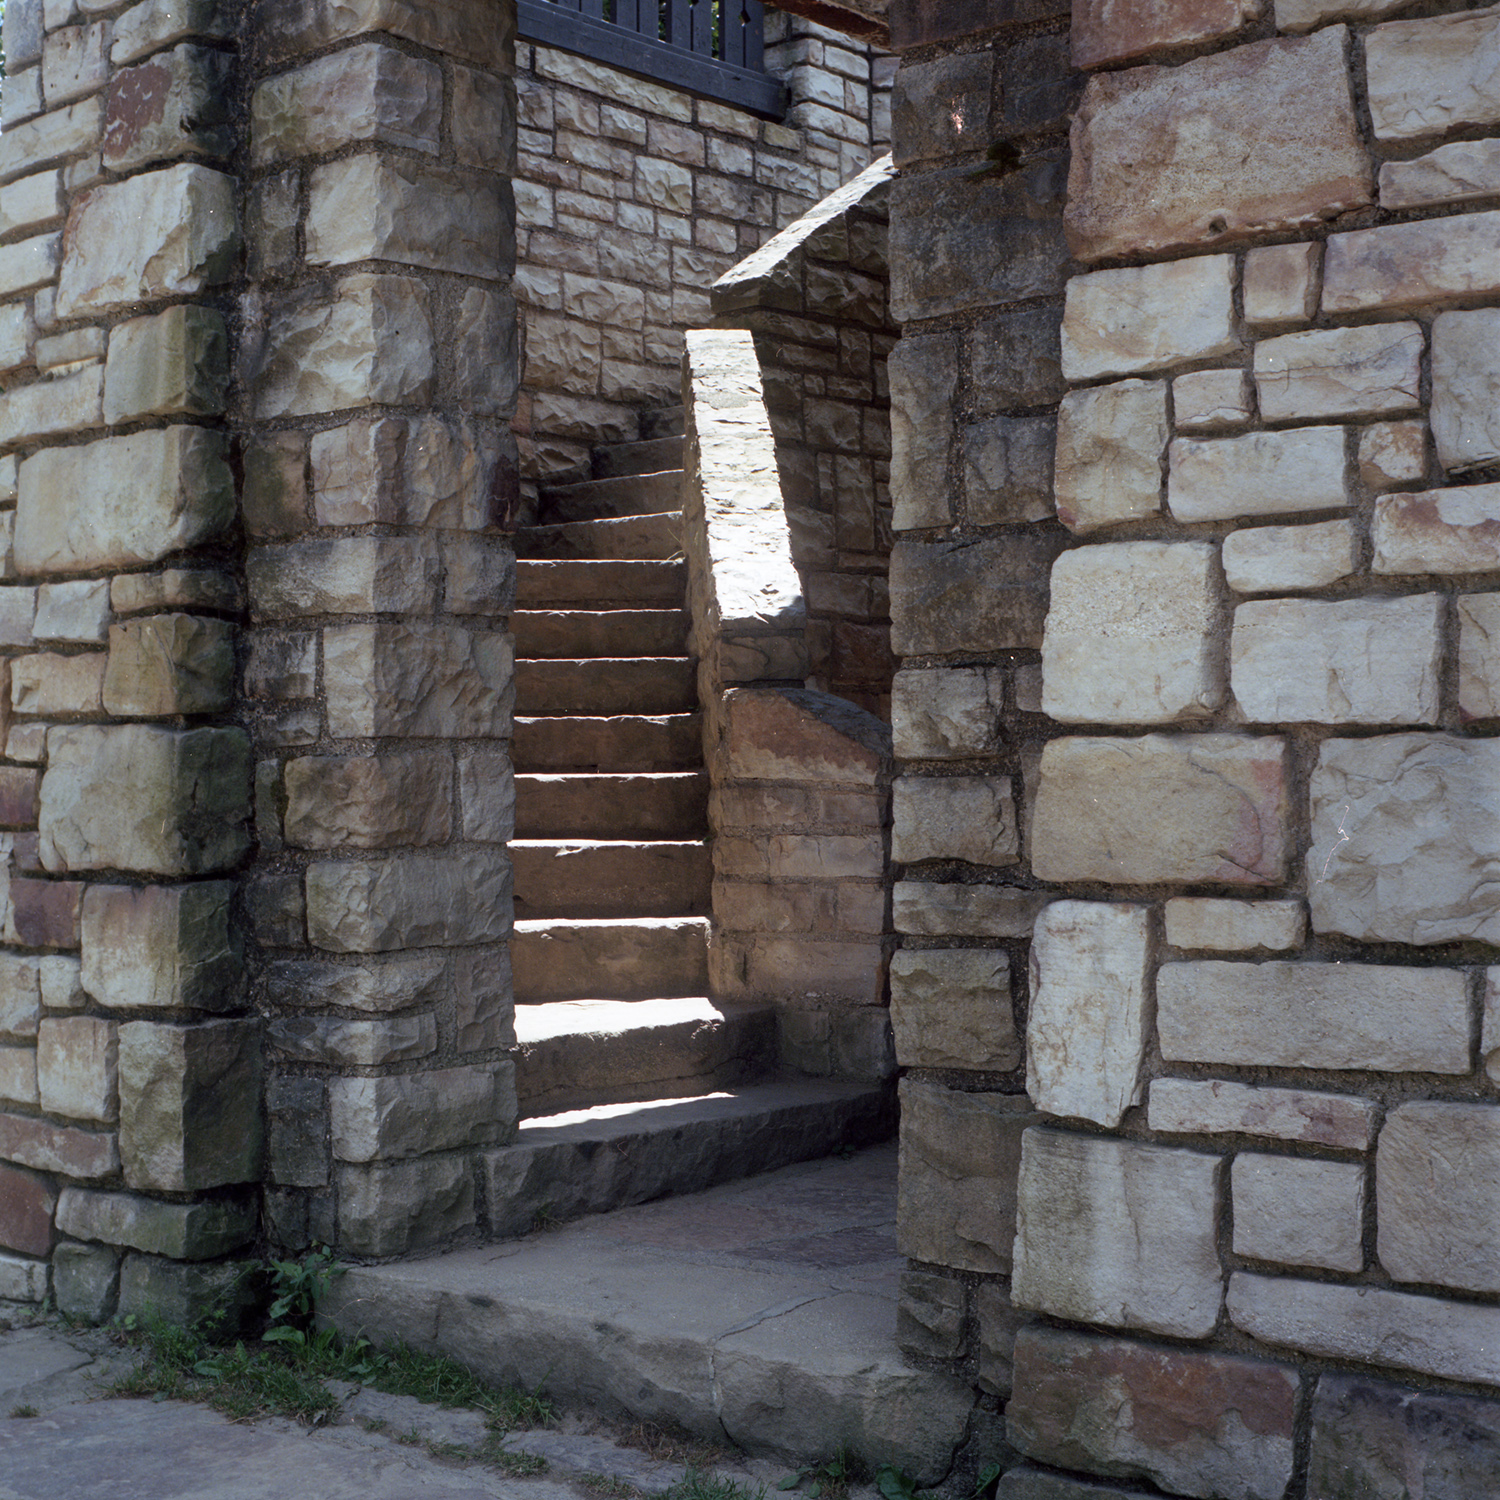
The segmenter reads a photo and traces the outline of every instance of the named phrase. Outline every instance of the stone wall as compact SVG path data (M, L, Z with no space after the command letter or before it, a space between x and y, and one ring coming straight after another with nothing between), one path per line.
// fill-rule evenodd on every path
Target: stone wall
M516 287L525 326L525 366L516 426L526 484L586 466L590 444L635 438L637 411L677 401L684 330L710 323L709 288L723 272L863 169L886 148L893 58L812 22L770 10L766 16L766 69L785 80L789 104L784 121L765 120L547 47L523 44L518 48L519 140L516 198L519 243Z
M1055 6L898 6L891 300L908 333L892 357L896 753L894 1022L904 1090L900 1238L909 1257L900 1339L913 1358L954 1363L1006 1407L987 1440L1026 1456L999 1492L1033 1500L1152 1492L1209 1497L1481 1494L1500 1489L1500 1261L1500 1028L1490 856L1498 697L1489 623L1495 593L1497 308L1493 150L1500 95L1477 61L1500 35L1489 11L1383 22L1388 6L1108 6L1079 0L1070 18Z

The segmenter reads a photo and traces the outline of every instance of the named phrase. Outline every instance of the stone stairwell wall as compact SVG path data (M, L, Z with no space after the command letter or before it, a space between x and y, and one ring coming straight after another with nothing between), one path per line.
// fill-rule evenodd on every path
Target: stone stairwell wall
M1495 256L1499 93L1483 59L1500 40L1496 13L1453 10L1392 22L1387 4L1075 5L897 5L892 304L907 333L890 362L896 442L891 586L896 683L894 1022L904 1090L899 1238L910 1258L899 1336L912 1357L959 1367L996 1400L987 1452L1026 1457L999 1485L1002 1500L1158 1494L1258 1500L1500 1492L1500 1013L1494 904L1485 873L1495 856L1496 656L1500 259Z

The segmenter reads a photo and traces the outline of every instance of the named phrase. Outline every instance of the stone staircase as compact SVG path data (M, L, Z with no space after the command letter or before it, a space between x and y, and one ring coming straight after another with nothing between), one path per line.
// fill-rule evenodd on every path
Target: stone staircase
M776 1016L771 1005L727 1006L708 999L708 935L712 877L695 664L687 655L686 564L681 555L682 418L680 409L644 415L639 440L595 449L590 477L542 489L537 524L517 533L517 681L514 977L521 1128L519 1142L491 1155L489 1202L496 1232L521 1233L538 1218L562 1218L685 1191L884 1137L894 1127L889 1091L876 1085L776 1077Z

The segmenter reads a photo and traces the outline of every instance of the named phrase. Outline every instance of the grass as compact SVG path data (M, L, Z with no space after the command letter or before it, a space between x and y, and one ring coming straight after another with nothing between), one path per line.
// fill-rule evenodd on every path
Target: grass
M10 1410L9 1416L14 1419L24 1419L35 1418L40 1415L38 1407L28 1404L20 1404Z

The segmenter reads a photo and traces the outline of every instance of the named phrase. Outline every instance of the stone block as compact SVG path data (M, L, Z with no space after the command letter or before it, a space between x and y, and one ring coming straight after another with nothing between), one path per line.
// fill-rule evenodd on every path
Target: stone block
M1435 16L1415 21L1385 23L1373 29L1364 42L1370 113L1377 140L1402 141L1444 134L1457 128L1488 125L1500 120L1500 86L1474 59L1487 54L1500 40L1500 17L1491 9L1475 13Z
M1410 321L1361 327L1297 332L1257 343L1254 353L1254 371L1262 417L1268 422L1343 416L1369 416L1415 411L1421 406L1421 373L1424 338L1421 326Z
M82 1180L109 1177L120 1169L117 1135L54 1125L33 1116L0 1115L0 1158L42 1171Z
M980 526L1046 520L1054 514L1053 481L1056 423L1050 416L1014 416L998 415L965 425L962 432L963 464L967 517L971 524Z
M105 711L117 717L163 717L213 712L226 708L233 694L235 628L229 621L179 613L150 616L110 627L108 662L103 681L103 704Z
M94 92L104 83L107 74L108 26L103 23L59 27L54 19L44 42L42 68L43 88L49 103L61 103Z
M1345 58L1347 31L1331 26L1307 38L1273 38L1171 67L1141 67L1092 77L1074 119L1066 220L1069 248L1083 261L1164 250L1319 222L1373 202L1370 165L1360 138ZM1221 147L1247 130L1256 130L1257 149L1249 161Z
M110 585L108 580L82 580L42 585L37 589L37 605L33 633L36 640L51 640L88 644L105 641L110 610Z
M116 614L131 614L174 609L183 609L237 612L243 608L243 600L236 577L218 567L169 568L159 572L117 575L111 583L111 604Z
M905 880L899 880L892 889L893 922L897 932L920 936L1024 937L1030 934L1037 913L1049 898L1044 894L1007 886L958 884Z
M1145 1491L1123 1490L1114 1485L1097 1484L1033 1468L1024 1463L1002 1473L996 1489L996 1500L1149 1500Z
M83 155L97 147L101 125L101 102L98 95L19 124L7 124L4 143L0 143L0 181L8 180L52 163ZM16 73L13 77L20 80L23 75Z
M218 1011L236 1008L244 994L243 955L229 923L233 883L208 881L176 886L127 887L91 883L83 897L81 985L101 1005L115 1009L187 1008Z
M1162 459L1169 437L1166 382L1131 380L1069 393L1062 402L1057 420L1056 503L1058 518L1074 533L1084 533L1112 524L1158 514L1162 499Z
M25 1255L46 1257L53 1244L53 1215L57 1197L45 1178L0 1163L0 1245Z
M316 690L317 638L314 632L279 632L259 631L251 634L244 678L246 695L255 699L286 701L311 698Z
M202 165L182 163L94 188L76 200L68 218L67 253L58 287L56 313L63 320L120 310L137 303L169 297L192 296L229 278L240 248L235 179Z
M509 756L503 751L478 751L462 754L459 761L460 802L463 837L484 842L507 843L515 836L515 795L514 776Z
M455 1041L459 1052L476 1052L515 1046L513 989L511 959L508 948L498 946L483 950L466 952L456 956L454 967L454 1005Z
M58 574L153 563L174 552L195 546L223 534L235 516L234 483L226 462L225 436L212 430L178 425L159 428L76 446L48 448L22 461L19 471L14 550L16 567L26 573Z
M1481 247L1492 244L1500 222L1500 211L1379 226L1330 236L1325 253L1322 310L1334 314L1380 309L1423 310L1500 291L1500 268L1485 258Z
M47 870L120 869L167 875L200 875L235 865L247 847L251 772L249 742L240 729L175 730L132 724L128 726L50 728L48 735L48 765L42 781L39 825L42 866Z
M509 734L514 695L512 642L508 635L467 631L447 626L387 623L330 628L324 631L324 678L331 732L342 739L376 734L451 737L503 737Z
M1163 964L1157 974L1158 1034L1165 1059L1253 1067L1462 1074L1471 1068L1464 972L1458 970L1328 962L1241 963L1217 960Z
M1169 445L1168 509L1177 520L1187 522L1230 519L1243 516L1345 508L1349 503L1345 474L1344 430L1338 427L1307 427L1284 431L1263 431L1215 439L1177 438Z
M39 1106L39 1097L35 1048L26 1046L2 1046L0 1050L0 1100L7 1104L35 1108Z
M1301 901L1250 901L1195 897L1183 897L1167 900L1164 910L1165 939L1171 947L1224 951L1285 950L1300 947L1305 939L1306 915Z
M1012 1294L1014 1304L1070 1320L1139 1329L1188 1339L1205 1338L1217 1324L1222 1296L1222 1279L1216 1246L1222 1160L1215 1156L1109 1138L1030 1128L1023 1139Z
M1366 1171L1363 1163L1326 1161L1243 1152L1235 1157L1232 1169L1233 1247L1235 1254L1253 1259L1357 1273L1365 1267L1362 1242Z
M1465 720L1500 717L1500 594L1461 594L1457 601L1459 627L1458 688L1460 713Z
M473 1172L463 1156L429 1156L411 1160L365 1166L340 1164L336 1173L338 1200L338 1248L346 1254L365 1256L391 1256L439 1244L445 1239L474 1226L476 1209Z
M433 537L339 536L254 548L245 567L252 617L259 621L277 621L332 614L396 613L429 614L435 610L440 584L439 547Z
M373 861L313 863L306 872L309 941L317 948L336 953L373 953L413 947L452 946L502 940L509 936L512 919L512 886L510 862L505 850L491 850Z
M1027 1091L1038 1109L1055 1116L1088 1119L1110 1128L1118 1126L1126 1110L1141 1102L1141 1070L1148 1029L1146 999L1148 908L1081 901L1056 901L1039 914L1030 951L1030 1004L1027 1028Z
M1493 941L1500 932L1500 898L1492 893L1483 873L1499 838L1491 810L1500 763L1500 741L1433 734L1400 734L1369 739L1324 741L1310 782L1312 837L1307 858L1313 929L1375 941L1429 944L1453 941Z
M893 160L897 166L966 153L988 145L987 130L992 94L993 59L983 54L971 53L901 66L894 82L891 119Z
M187 44L157 54L138 66L122 69L111 78L105 102L102 165L116 172L126 172L150 163L182 156L228 157L235 143L229 102L233 95L233 58L224 52Z
M296 432L277 432L245 438L243 449L244 472L241 503L246 529L252 537L281 536L300 533L308 527L306 469L308 450L307 435Z
M432 1015L422 1014L371 1020L355 1020L305 1015L275 1018L268 1023L268 1041L274 1050L295 1061L337 1067L373 1067L430 1056L437 1050L437 1023Z
M1500 1493L1500 1403L1470 1397L1418 1391L1356 1375L1322 1374L1313 1400L1308 1485L1309 1500L1338 1500L1351 1493L1365 1500L1404 1500L1416 1493L1440 1500Z
M444 577L443 606L451 614L495 617L507 615L514 606L516 582L514 544L512 538L503 535L478 537L443 537L441 543Z
M515 409L520 369L516 304L513 295L486 287L469 286L460 299L455 319L453 353L453 386L455 398L466 412L509 420ZM496 512L488 518L495 524L500 517L493 490L488 498ZM503 465L496 473L505 479Z
M80 909L83 886L80 882L13 876L10 882L10 911L5 927L5 941L29 947L77 948L80 940Z
M499 74L510 74L514 65L514 26L508 15L499 14L483 0L460 0L454 4L393 3L389 0L357 0L352 5L338 0L265 0L259 11L261 32L275 55L293 57L321 50L337 41L357 38L373 33L386 33ZM583 88L606 71L585 60L548 54L555 61L544 76L554 77L569 72L562 80ZM630 87L616 81L624 101L640 106L639 88L653 93L657 113L662 113L659 98L672 102L669 91L631 82ZM576 74L556 65L564 62L576 65ZM683 110L691 107L679 100Z
M957 1277L921 1270L908 1270L902 1274L897 1309L897 1343L902 1352L928 1358L949 1359L965 1353L964 1320L968 1289Z
M1134 374L1236 350L1233 308L1234 257L1216 254L1148 266L1111 269L1073 276L1068 282L1061 334L1061 366L1065 377L1073 382Z
M1436 723L1440 707L1440 664L1443 599L1438 594L1394 598L1362 598L1328 601L1280 599L1241 604L1235 611L1231 648L1231 687L1247 720L1264 723L1309 722L1333 724Z
M333 1151L338 1162L368 1163L414 1157L441 1150L508 1143L515 1137L517 1114L514 1062L506 1060L376 1078L333 1078L328 1085Z
M0 1302L41 1304L46 1300L48 1288L48 1263L44 1260L33 1260L0 1253Z
M233 1333L254 1304L253 1265L232 1262L188 1263L132 1253L126 1255L120 1270L118 1301L119 1316L139 1320L155 1318L169 1325L190 1329L211 1315L219 1316L223 1330Z
M898 1242L901 1253L917 1260L972 1271L1008 1273L1011 1269L1016 1207L1016 1182L1023 1130L1037 1119L1025 1097L988 1093L965 1093L905 1078L900 1085L902 1118L898 1197Z
M509 275L514 267L515 251L511 198L502 180L490 174L436 170L402 158L363 153L318 167L311 173L304 231L307 264L337 266L373 259L495 280Z
M1063 553L1052 566L1050 605L1042 645L1043 711L1060 722L1155 723L1206 717L1223 701L1223 670L1212 640L1219 618L1216 555L1210 544L1141 541L1089 545Z
M11 297L52 284L57 278L62 256L63 237L54 233L38 236L4 247L0 252L0 294Z
M28 646L32 644L38 591L36 587L0 586L0 643L9 646Z
M59 1312L67 1317L91 1323L101 1323L113 1316L117 1304L120 1256L108 1248L67 1242L57 1246L53 1256L53 1290Z
M1321 588L1353 574L1359 566L1352 523L1340 520L1302 525L1243 529L1231 532L1225 538L1220 556L1229 588L1241 593L1266 593Z
M1390 1113L1380 1135L1376 1159L1376 1198L1378 1206L1378 1253L1381 1264L1394 1280L1446 1286L1469 1292L1500 1291L1500 1250L1492 1230L1500 1212L1500 1109L1492 1105L1419 1101L1400 1105Z
M204 307L178 306L152 316L134 319L116 326L111 332L105 371L103 415L106 423L117 424L149 416L210 415L224 411L228 379L228 337L221 314Z
M437 63L407 55L380 43L362 43L273 77L256 86L251 105L252 152L257 164L332 151L356 142L400 147L436 155L442 106L442 78Z
M928 859L959 859L982 865L1013 864L1019 852L1012 783L1009 777L977 776L935 778L903 775L894 783L891 856L896 862L910 863Z
M976 411L1028 408L1055 404L1067 390L1061 371L1060 312L1054 305L1010 311L976 324L969 337L970 396Z
M1277 884L1283 879L1290 843L1284 743L1277 739L1220 735L1150 736L1134 740L1072 737L1049 741L1043 751L1031 837L1032 868L1043 880L1145 884L1206 881L1242 885Z
M58 1204L57 1226L61 1232L83 1241L129 1248L182 1261L211 1260L234 1251L255 1238L258 1208L252 1198L242 1197L205 1200L192 1203L166 1202L129 1193L91 1190L64 1186Z
M980 666L918 671L898 671L891 682L891 717L894 752L905 759L955 759L998 754L1004 741L999 719L1003 697L1003 672L1000 668Z
M266 1083L266 1109L268 1120L268 1164L271 1181L284 1187L323 1187L330 1182L331 1160L327 1137L326 1081L318 1076L273 1074Z
M1034 1460L1118 1478L1146 1478L1171 1493L1223 1500L1281 1500L1296 1461L1294 1431L1301 1405L1299 1377L1291 1366L1232 1356L1161 1347L1046 1328L1022 1328L1015 1342L1015 1394L1005 1409L1009 1442Z
M1352 1150L1366 1150L1374 1136L1377 1106L1369 1099L1290 1088L1249 1085L1223 1080L1195 1080L1159 1078L1151 1083L1148 1106L1148 1127L1154 1132L1197 1134L1243 1134Z
M1242 291L1246 323L1256 329L1309 322L1315 315L1318 303L1318 276L1321 248L1315 241L1251 248L1245 255Z
M1500 421L1495 414L1495 404L1500 395L1500 358L1495 351L1500 335L1500 309L1484 309L1440 314L1434 321L1432 336L1432 430L1439 460L1447 472L1460 472L1494 463L1500 456Z
M1191 45L1227 37L1257 17L1259 9L1254 0L1194 0L1186 5L1165 0L1132 0L1124 5L1101 0L1085 0L1075 15L1070 39L1073 66L1085 70L1134 58L1166 48Z
M11 446L39 438L62 436L101 426L102 369L96 362L76 367L74 373L65 373L35 384L16 387L0 398L0 445Z
M889 764L889 729L873 716L827 694L797 689L736 689L724 695L725 779L733 781L773 781L841 783L869 787L878 785Z
M435 1003L441 996L446 969L443 954L413 954L391 959L363 960L349 963L297 960L281 960L267 965L267 998L274 1006L304 1008L317 1005L381 1015L425 1003Z
M151 1191L184 1192L258 1180L262 1158L261 1087L261 1027L257 1021L219 1020L184 1026L137 1021L119 1027L120 1151L127 1186Z
M258 419L329 412L352 406L418 404L428 401L435 372L434 338L430 320L428 291L420 282L404 276L356 272L343 278L332 291L317 286L283 296L271 305L258 346L243 351Z
M1500 140L1454 141L1413 160L1388 162L1381 166L1379 176L1381 206L1386 209L1409 209L1492 197L1500 192Z
M1266 1277L1236 1271L1230 1278L1227 1305L1232 1325L1259 1341L1316 1355L1416 1371L1446 1379L1500 1385L1500 1307L1410 1294L1375 1286L1306 1281L1288 1276Z
M897 1060L901 1066L1007 1072L1019 1065L1022 1056L1013 1015L1008 954L1002 949L903 949L893 955L890 968L891 1012Z
M444 843L450 834L453 779L451 758L435 752L378 752L372 755L344 757L301 757L288 760L285 772L287 804L284 833L291 844L306 848L384 848L398 845Z
M49 1113L71 1119L111 1123L118 1117L117 1024L91 1017L45 1018L39 1024L37 1048L37 1073L41 1107Z
M899 179L892 184L890 212L890 315L903 323L996 304L1051 296L1060 291L1067 257L1061 221L1067 171L1063 154L1048 152L1030 156L1020 169L1003 175L976 175L969 165Z
M1500 563L1500 539L1497 535L1497 523L1500 519L1500 484L1482 484L1377 497L1371 531L1374 552L1371 569L1378 574L1451 573L1492 572Z
M43 50L43 0L12 0L12 8L4 17L4 48L9 68L14 71L41 61Z
M514 175L517 104L515 84L511 79L497 77L462 66L454 66L454 97L450 125L456 157L462 164Z
M11 664L11 707L18 713L60 718L100 715L102 709L101 696L106 658L103 652L89 652L75 655L41 653L14 658Z

